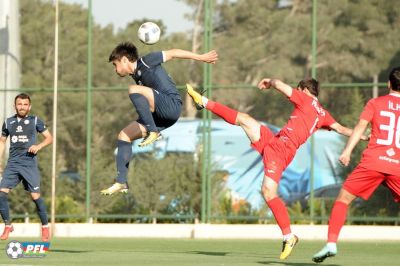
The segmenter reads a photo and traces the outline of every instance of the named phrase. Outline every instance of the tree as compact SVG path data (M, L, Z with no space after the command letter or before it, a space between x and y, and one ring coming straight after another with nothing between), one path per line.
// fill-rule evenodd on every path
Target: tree
M145 20L134 20L124 29L115 30L111 25L102 27L94 22L92 30L93 41L92 46L93 91L92 134L92 180L91 209L97 214L119 211L123 212L164 213L172 212L171 202L177 199L196 213L200 211L199 175L189 155L170 155L162 160L135 158L131 164L130 178L134 193L126 198L104 199L96 192L112 180L115 169L113 157L116 135L128 122L136 119L136 114L127 98L127 92L113 89L127 87L132 81L128 79L120 79L114 74L112 65L108 63L109 52L120 42L129 40L136 43L141 55L150 51L177 48L198 51L202 51L202 41L204 13L202 0L183 0L194 9L188 16L194 19L196 27L192 35L177 33L162 37L156 45L148 46L139 43L136 38L137 27ZM251 113L255 118L280 126L284 124L292 109L291 104L279 94L274 92L262 93L255 89L235 89L237 84L254 85L264 76L279 78L295 86L300 79L310 75L311 67L311 1L292 1L292 7L279 7L279 1L246 0L228 1L214 1L213 26L213 46L218 51L220 60L213 68L213 83L225 85L226 89L214 90L213 98L242 111ZM400 29L399 6L395 0L328 0L318 2L318 19L317 76L323 85L329 82L370 82L373 75L379 75L380 81L387 81L387 68L398 64L400 50L396 44ZM59 85L62 90L59 97L59 110L57 172L74 171L84 176L86 165L86 129L87 43L87 11L81 5L60 3L60 18ZM21 25L22 87L27 88L49 88L53 87L54 39L54 9L50 1L38 0L21 0ZM341 123L351 126L355 124L363 105L371 96L370 91L363 89L335 89L323 87L320 100ZM164 65L179 86L187 83L202 84L202 65L188 60L174 60ZM66 204L74 206L75 211L83 211L85 204L85 181L69 182L59 179L57 196ZM38 114L52 130L52 93L33 92L33 113ZM39 157L45 196L50 194L50 167L51 149L44 149ZM12 208L16 212L23 212L30 199L23 199ZM193 116L191 101L187 101L183 116ZM162 21L156 21L164 33L165 26ZM181 169L171 169L174 164L180 165ZM146 194L144 188L155 195Z

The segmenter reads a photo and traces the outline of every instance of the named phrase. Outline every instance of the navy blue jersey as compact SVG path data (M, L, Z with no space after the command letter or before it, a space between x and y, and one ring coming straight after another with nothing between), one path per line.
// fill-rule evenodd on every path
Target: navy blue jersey
M138 85L142 85L154 89L158 93L162 93L171 97L177 99L181 100L180 94L177 90L176 85L172 79L167 73L165 69L160 65L164 62L163 53L162 51L150 53L142 57L137 60L137 66L135 72L132 77Z
M10 140L9 161L16 161L20 162L20 159L25 159L29 161L36 158L35 154L28 153L28 149L37 142L37 132L41 133L45 131L46 127L43 121L36 116L31 116L29 115L24 118L19 118L15 115L8 118L4 121L2 128L2 136L6 137L10 136Z

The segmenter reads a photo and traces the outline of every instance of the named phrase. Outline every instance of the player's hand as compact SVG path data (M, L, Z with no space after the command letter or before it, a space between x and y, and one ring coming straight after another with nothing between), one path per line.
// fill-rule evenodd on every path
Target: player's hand
M29 153L37 154L37 152L41 149L40 145L32 145L28 150Z
M212 64L215 64L218 59L218 55L216 51L214 50L212 50L204 54L200 55L201 61Z
M350 161L350 156L351 154L344 150L340 156L339 159L340 163L345 166L348 166Z
M371 136L371 134L367 135L369 136L363 135L362 135L360 139L365 141L369 141Z
M269 89L271 86L271 79L267 78L262 79L259 83L258 86L258 87L260 90Z

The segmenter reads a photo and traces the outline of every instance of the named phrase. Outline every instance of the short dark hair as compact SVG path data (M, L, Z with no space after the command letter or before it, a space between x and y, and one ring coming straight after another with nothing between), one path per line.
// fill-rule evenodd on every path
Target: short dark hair
M28 99L30 104L31 102L31 100L29 95L25 93L21 93L17 95L14 100L14 104L16 104L17 99Z
M397 68L392 69L389 75L389 80L391 87L391 89L396 91L400 91L400 67L395 67Z
M109 62L111 62L115 60L122 60L120 59L124 56L127 57L129 61L133 62L137 60L138 58L138 51L136 47L133 43L129 42L123 42L119 44L118 44L111 53L109 57Z
M312 79L304 79L299 82L298 87L299 88L300 88L303 90L307 88L309 90L311 94L317 97L318 97L320 88L319 83L316 79L310 78Z

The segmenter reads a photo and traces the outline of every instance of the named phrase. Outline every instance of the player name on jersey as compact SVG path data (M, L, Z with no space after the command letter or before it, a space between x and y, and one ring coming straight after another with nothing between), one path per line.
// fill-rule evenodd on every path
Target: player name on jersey
M389 110L398 111L400 110L400 104L391 102L390 100L388 103L388 106Z

